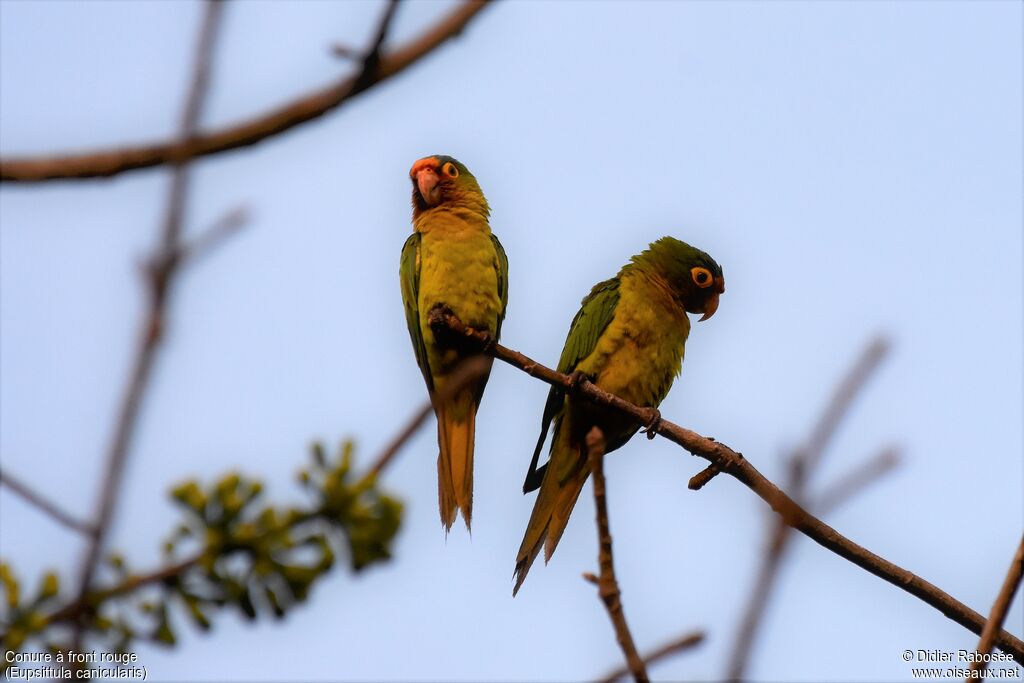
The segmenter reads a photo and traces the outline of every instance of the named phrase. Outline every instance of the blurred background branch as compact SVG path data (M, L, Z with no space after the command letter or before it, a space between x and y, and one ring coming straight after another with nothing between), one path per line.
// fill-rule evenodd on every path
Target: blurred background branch
M390 2L377 33L377 41L364 60L358 73L265 113L217 131L187 135L174 141L73 154L7 159L0 159L0 182L36 182L45 180L108 177L131 170L167 164L179 164L191 159L252 145L324 115L359 94L407 69L462 32L466 25L488 4L486 0L465 0L422 34L394 50L381 54L380 50L396 6Z
M76 518L40 493L8 472L4 469L0 469L0 484L6 487L21 498L60 524L72 530L90 537L95 534L95 529L89 524Z
M174 159L161 237L149 264L148 283L149 306L145 316L115 425L101 483L98 507L93 525L96 531L90 541L81 564L76 604L85 605L114 511L142 405L163 336L169 293L179 271L181 248L180 243L188 196L188 158ZM184 142L193 135L200 119L210 80L210 73L224 5L218 0L207 0L196 44L191 81L180 122L179 139ZM76 651L81 651L84 622L80 620L76 622L71 646Z
M676 654L688 651L702 644L706 637L704 631L689 631L642 656L642 660L645 666L648 667ZM614 670L601 679L600 683L613 683L631 673L626 665Z

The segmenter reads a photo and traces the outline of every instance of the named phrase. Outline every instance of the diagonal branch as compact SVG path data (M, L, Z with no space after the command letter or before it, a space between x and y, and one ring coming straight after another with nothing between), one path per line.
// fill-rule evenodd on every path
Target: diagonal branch
M366 477L375 477L386 468L394 457L434 411L434 403L441 404L457 394L464 388L490 371L490 363L482 354L465 360L454 370L442 389L435 394L434 399L426 402L395 435L391 441L381 452L367 472Z
M825 515L838 508L897 467L900 461L899 450L895 447L889 446L872 458L861 463L834 482L815 498L814 508L818 514Z
M615 573L606 497L606 484L603 467L605 448L604 436L600 428L594 426L586 437L589 466L592 472L593 488L595 503L599 550L599 575L597 579L598 592L612 622L616 634L616 638L622 650L630 672L637 683L649 681L645 665L638 653L626 620L621 599L621 594Z
M95 530L90 524L78 519L64 510L28 485L11 475L5 470L0 470L0 484L7 486L11 491L59 523L72 530L90 537L95 534Z
M979 614L929 582L858 545L809 513L764 476L739 453L724 444L663 419L654 431L693 454L714 463L721 471L734 477L766 502L791 526L830 551L927 603L949 618L975 633L980 635L986 620ZM524 355L494 342L490 335L468 328L454 315L439 310L431 312L429 323L435 328L446 328L495 357L549 384L561 387L598 405L607 407L634 418L641 425L649 420L649 410L639 407L605 391L585 379L575 382L568 376L544 366ZM1024 663L1024 642L1004 630L996 635L995 645L1012 655L1019 662Z
M465 27L487 4L486 0L465 0L426 32L397 49L379 55L379 62L364 76L365 69L330 85L272 110L216 131L190 134L186 137L164 142L79 153L48 156L0 159L0 181L17 182L37 182L46 180L109 177L131 170L184 162L197 157L219 153L252 145L318 118L340 106L350 99L405 70L463 31ZM383 42L388 22L384 22L378 34Z
M857 361L836 389L829 403L814 428L805 446L793 456L802 462L801 472L804 477L808 476L819 462L838 427L849 411L855 399L888 354L891 344L884 336L878 336L865 348Z
M1024 538L1022 538L989 616L981 635L977 650L977 656L971 665L971 671L984 671L987 667L987 658L996 642L996 634L1000 632L1004 621L1014 597L1021 583L1024 570Z
M84 605L95 573L112 518L142 403L162 339L167 300L171 285L181 263L180 241L188 187L187 161L181 160L175 164L168 194L168 203L161 232L161 240L149 270L149 305L128 382L122 400L109 451L94 525L96 530L82 562L78 586L78 604ZM223 7L221 2L210 0L206 4L197 45L191 85L183 112L180 131L181 140L193 135L200 115L209 80L209 71ZM82 622L77 622L72 643L77 651L81 647Z

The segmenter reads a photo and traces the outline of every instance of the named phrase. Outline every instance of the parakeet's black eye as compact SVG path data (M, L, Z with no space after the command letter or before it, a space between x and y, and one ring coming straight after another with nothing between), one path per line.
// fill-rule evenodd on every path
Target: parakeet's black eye
M691 276L694 282L698 287L705 288L709 286L713 283L713 278L709 270L702 267L698 266L691 269Z
M459 176L459 172L456 166L451 162L447 162L442 168L443 173L450 178L455 178Z

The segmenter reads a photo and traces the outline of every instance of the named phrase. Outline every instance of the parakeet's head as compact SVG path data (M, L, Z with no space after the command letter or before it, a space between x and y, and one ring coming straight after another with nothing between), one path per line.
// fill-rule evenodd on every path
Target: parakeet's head
M443 205L462 206L481 212L486 218L489 213L489 208L476 179L464 164L449 156L435 155L416 160L410 171L410 177L413 185L412 200L414 218L427 210Z
M725 290L725 281L722 269L714 259L706 253L686 243L667 235L650 244L648 249L632 258L633 263L643 270L657 275L666 282L678 303L689 313L702 313L701 321L711 318L718 308L719 297Z

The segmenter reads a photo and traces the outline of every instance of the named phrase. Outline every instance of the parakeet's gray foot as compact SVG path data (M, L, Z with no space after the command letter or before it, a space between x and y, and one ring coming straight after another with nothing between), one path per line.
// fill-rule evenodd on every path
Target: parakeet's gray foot
M644 427L641 431L646 434L648 439L653 439L661 426L662 419L660 411L656 408L648 408L646 411L648 416Z

